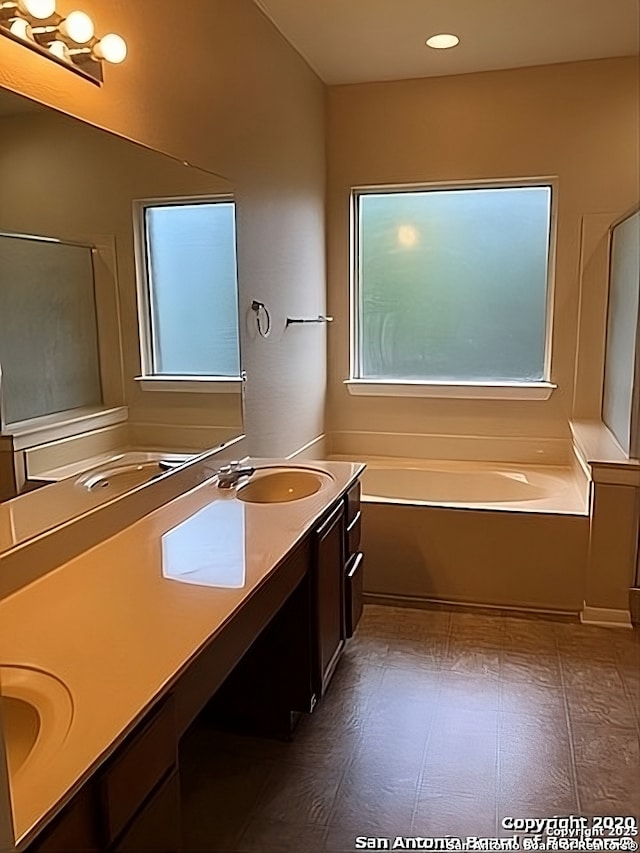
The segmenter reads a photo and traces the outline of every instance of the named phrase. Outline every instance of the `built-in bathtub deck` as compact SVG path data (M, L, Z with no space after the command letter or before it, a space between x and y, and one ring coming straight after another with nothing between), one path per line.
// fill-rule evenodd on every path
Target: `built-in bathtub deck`
M429 460L400 457L366 457L367 468L363 477L363 500L378 503L419 505L463 509L584 515L589 514L589 481L580 466L543 465L445 460ZM333 459L345 459L340 455L334 455Z
M577 613L582 608L589 541L589 480L579 464L562 466L437 460L362 456L367 467L362 478L362 547L365 555L364 590L369 599L431 600L519 609Z

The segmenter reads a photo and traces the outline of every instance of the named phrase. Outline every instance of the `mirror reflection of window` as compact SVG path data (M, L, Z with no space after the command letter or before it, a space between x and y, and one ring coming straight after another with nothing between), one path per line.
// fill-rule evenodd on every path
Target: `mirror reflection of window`
M166 199L140 203L139 209L145 238L138 243L144 253L141 317L142 321L143 368L145 375L176 377L240 377L235 224L235 203L226 198L190 199L175 201Z
M604 421L626 453L635 458L640 452L640 380L637 366L640 359L640 326L639 317L640 295L640 210L619 221L612 229L609 280L609 291L602 416Z
M245 586L245 549L244 508L239 501L217 501L200 510L162 536L162 575L167 579L190 584L221 588L239 589Z
M0 233L0 360L2 391L2 421L5 426L69 410L101 405L103 400L101 382L92 248L87 245L69 243L49 238L6 233Z

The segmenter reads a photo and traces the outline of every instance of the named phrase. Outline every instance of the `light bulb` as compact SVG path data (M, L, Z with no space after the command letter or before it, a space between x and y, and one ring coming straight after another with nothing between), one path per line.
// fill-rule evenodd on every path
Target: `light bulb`
M90 17L84 12L77 10L69 14L59 27L59 32L76 43L81 44L87 43L93 38L94 32L94 24Z
M408 225L400 225L397 234L399 244L404 247L408 248L416 245L418 241L418 231L414 226Z
M426 41L426 45L432 48L439 49L446 49L454 47L459 43L459 39L456 35L452 34L441 33L430 37Z
M53 55L62 60L66 61L70 61L70 56L69 51L67 45L63 42L59 40L55 40L50 44L48 49Z
M43 20L52 16L55 11L56 0L18 0L18 7L20 11L34 18Z
M33 35L31 27L26 20L17 18L12 23L10 27L10 32L14 35L24 40L33 40Z
M103 37L93 48L94 55L99 59L103 59L111 63L117 64L121 62L126 58L127 52L127 47L126 43L122 37L114 33L109 33Z

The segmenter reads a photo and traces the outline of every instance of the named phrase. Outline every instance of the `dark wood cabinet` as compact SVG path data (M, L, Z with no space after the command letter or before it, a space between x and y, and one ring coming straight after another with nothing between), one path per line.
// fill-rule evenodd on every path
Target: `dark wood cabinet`
M177 853L180 849L180 798L177 761L177 742L172 698L171 694L158 702L145 718L123 742L111 757L88 781L56 819L29 848L30 853L90 853L94 851L147 851L151 853Z
M342 500L318 528L315 533L314 562L312 574L312 597L313 601L312 646L314 658L313 670L314 676L314 690L319 698L323 695L336 666L345 641L344 607L345 527L345 512Z
M325 692L345 644L359 618L361 595L357 591L361 576L358 563L347 594L345 560L350 541L359 546L359 487L351 490L330 508L313 532L307 536L283 564L283 568L295 563L300 582L265 629L259 635L208 705L207 712L217 724L229 729L280 737L291 737L299 713L312 711ZM350 513L354 522L350 529L347 523Z
M208 704L205 713L215 723L225 729L284 738L291 737L299 713L310 712L315 702L311 668L311 651L310 614L311 596L309 571L312 559L311 539L307 537L287 559L283 570L295 564L296 574L301 579L277 612L256 638Z
M348 549L347 553L351 553L358 548L360 539L359 540L361 501L361 485L359 479L350 487L345 496L346 523L348 532L357 531L357 541L353 539L351 551Z
M173 697L169 696L159 702L136 730L123 744L99 773L98 780L104 840L108 848L120 849L119 839L129 832L159 788L177 769L177 738L174 712ZM143 833L138 826L135 837L142 837ZM179 795L177 802L179 810Z
M29 853L94 853L103 849L100 833L100 820L95 785L90 781L84 787L41 834L29 848Z
M347 639L352 637L362 614L363 608L363 562L364 556L362 552L356 552L348 559L345 575L345 631Z
M345 496L346 517L345 540L346 563L345 576L345 633L346 639L352 637L362 613L363 607L363 570L364 556L359 549L361 538L361 512L360 501L361 491L360 482L356 481Z

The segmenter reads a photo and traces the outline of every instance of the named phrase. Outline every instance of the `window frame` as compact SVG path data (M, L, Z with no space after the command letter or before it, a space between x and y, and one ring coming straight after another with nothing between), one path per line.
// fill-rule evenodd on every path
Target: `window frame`
M157 197L133 200L134 248L139 342L141 365L141 374L134 379L144 391L168 391L226 393L240 393L244 379L244 373L241 368L238 376L228 376L212 374L169 374L156 372L154 362L153 327L153 295L149 274L149 245L146 224L146 210L150 208L219 203L234 204L234 248L236 259L236 299L238 298L237 265L237 233L235 217L235 198L233 194L227 193L203 196L183 196ZM238 346L240 345L238 329Z
M547 400L558 386L551 380L553 319L556 261L558 176L539 176L523 178L361 185L351 187L349 206L349 377L343 381L350 394L360 396L430 397L501 400ZM455 190L514 189L528 187L549 187L550 193L549 238L548 242L545 313L545 340L543 378L538 381L443 381L424 379L367 379L361 377L361 357L359 349L360 317L359 297L360 292L359 245L359 199L365 195Z

